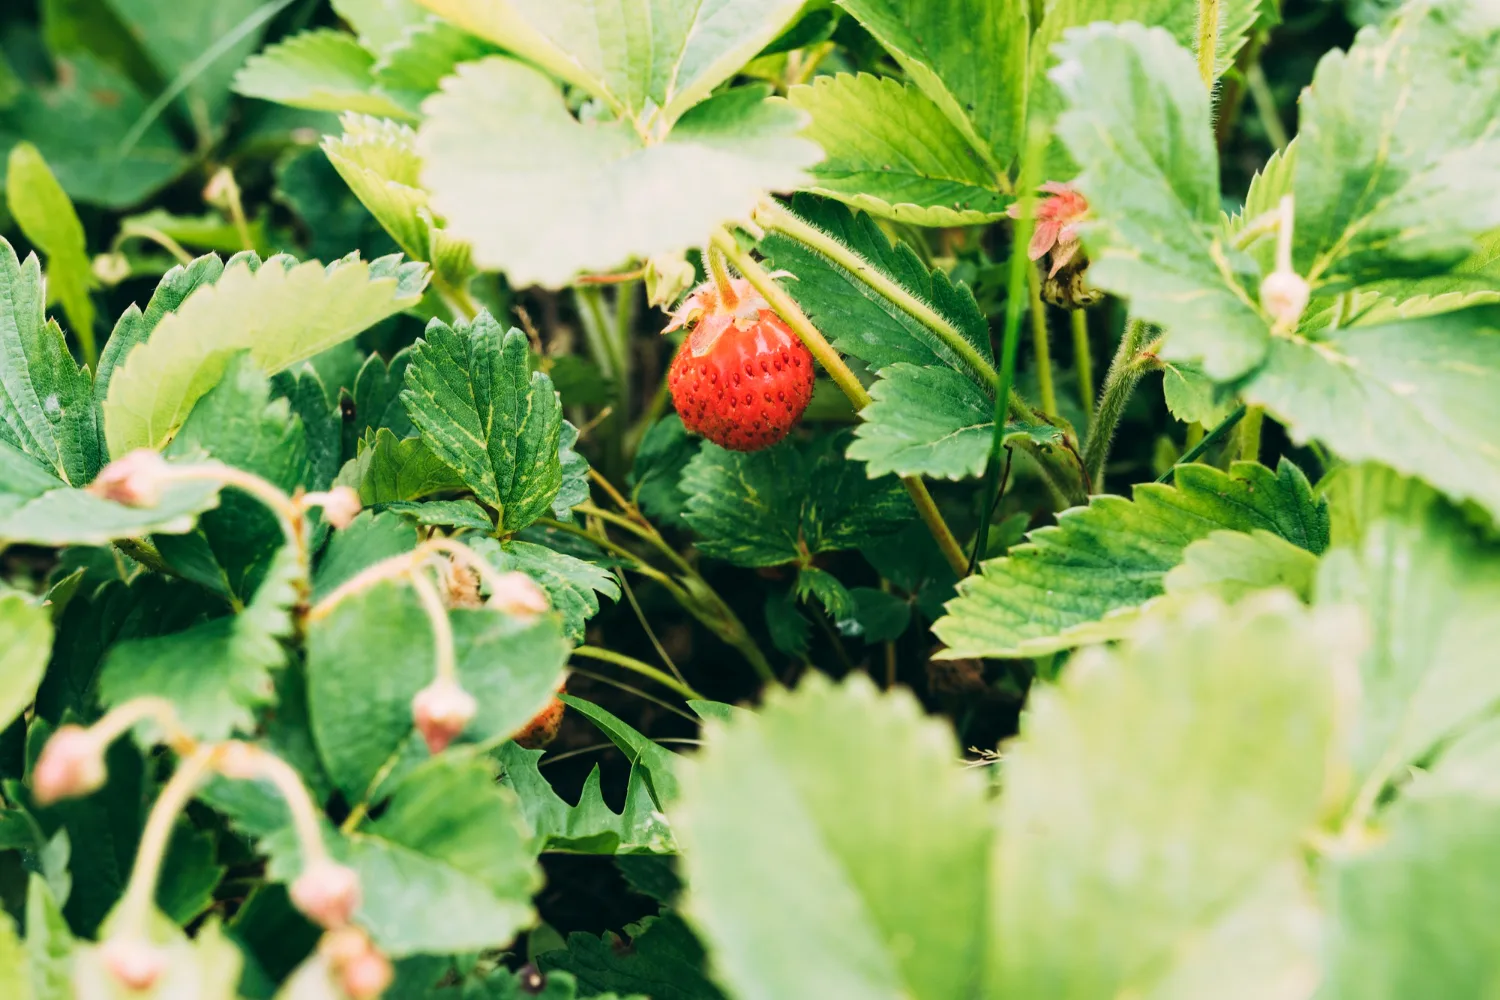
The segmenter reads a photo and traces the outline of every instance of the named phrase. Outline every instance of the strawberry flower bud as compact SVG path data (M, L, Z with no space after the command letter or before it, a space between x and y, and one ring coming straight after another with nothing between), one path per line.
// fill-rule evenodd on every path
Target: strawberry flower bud
M101 945L100 954L103 965L114 978L129 990L141 992L151 989L158 981L167 968L168 958L165 952L143 939L135 937L122 937L108 940Z
M441 677L417 693L412 702L414 724L433 755L439 753L463 732L476 713L477 705L476 700L451 679Z
M76 725L64 725L53 734L46 744L33 770L32 791L37 804L46 806L63 799L84 796L102 787L107 779L105 748L87 729Z
M1289 329L1295 327L1310 300L1310 287L1307 281L1291 270L1278 270L1273 272L1262 281L1259 291L1261 304L1278 326Z
M648 259L645 267L644 276L649 304L653 306L665 306L674 302L693 285L697 275L693 265L686 260L685 253L679 252L659 254Z
M353 1000L376 1000L388 987L393 978L393 970L390 962L358 928L349 927L326 934L319 945L319 952L336 975L345 994Z
M337 929L348 924L361 903L361 889L357 872L325 858L309 864L291 886L290 897L295 906L310 919L326 929Z
M108 500L130 507L154 507L160 503L168 466L160 454L148 447L132 451L107 465L87 488L89 492Z
M358 515L362 509L362 501L357 491L348 486L339 486L320 496L324 518L330 526L337 530L345 529Z
M500 575L493 585L488 603L489 607L523 617L530 617L546 612L550 606L547 596L529 576L519 571L512 571Z

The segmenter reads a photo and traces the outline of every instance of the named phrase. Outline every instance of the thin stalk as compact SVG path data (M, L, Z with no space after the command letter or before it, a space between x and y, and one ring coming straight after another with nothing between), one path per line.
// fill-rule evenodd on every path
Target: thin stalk
M732 309L738 302L738 298L734 290L723 251L717 247L710 247L706 256L709 265L711 277L718 291L721 304L726 307Z
M604 510L590 503L579 504L575 510L594 517L628 531L645 541L665 556L682 572L687 575L696 575L696 571L662 537L650 524L643 526L636 520Z
M1050 340L1045 307L1041 295L1041 274L1035 266L1026 267L1033 346L1035 352L1041 411L1052 418L1058 415L1050 346Z
M1198 0L1197 60L1200 77L1212 96L1215 83L1215 66L1220 23L1220 7L1219 0Z
M1264 418L1264 409L1259 406L1249 406L1246 411L1239 429L1239 456L1242 461L1258 461L1261 447L1261 435Z
M1290 139L1259 60L1247 66L1245 73L1246 85L1268 138L1276 150L1284 150L1289 143Z
M1084 413L1091 418L1094 402L1093 362L1087 322L1087 313L1081 309L1072 309L1070 315L1076 370L1078 379L1080 399Z
M623 593L657 654L673 676L685 683L685 677L666 650L646 616L622 568L616 567L615 574Z
M633 657L607 649L585 645L574 647L573 655L580 656L617 665L654 681L689 699L702 700L703 696L690 686L666 673Z
M619 679L608 675L571 665L568 669L569 676L580 676L618 689L656 705L683 718L696 723L701 721L697 716L667 701Z
M215 759L222 749L217 746L205 746L196 750L182 762L162 789L148 815L141 837L124 897L119 904L111 935L146 940L161 869L177 818L213 769Z
M713 245L721 249L727 258L761 294L781 318L799 337L825 369L857 410L864 409L871 401L871 397L848 366L792 299L749 254L741 251L728 231L721 227L713 235ZM916 477L904 477L902 481L944 556L957 573L962 575L968 566L962 548L946 523L922 480Z
M1142 364L1140 356L1149 341L1151 327L1141 319L1129 321L1107 375L1083 452L1083 463L1092 483L1102 489L1105 464L1112 439L1132 392L1149 365Z
M1166 483L1173 475L1177 466L1193 463L1209 449L1231 432L1246 414L1248 409L1243 403L1227 416L1182 456L1174 466L1157 478L1156 483Z
M429 619L433 635L434 647L435 674L438 679L458 683L454 634L448 613L436 588L424 572L417 571L410 574L410 582Z

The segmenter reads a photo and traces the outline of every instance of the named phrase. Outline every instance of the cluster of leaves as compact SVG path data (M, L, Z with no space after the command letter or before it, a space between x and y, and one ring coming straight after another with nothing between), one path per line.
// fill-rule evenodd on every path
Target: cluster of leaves
M415 998L1482 997L1500 975L1495 931L1500 620L1500 135L1500 13L1481 0L1349 5L1361 32L1311 69L1296 136L1228 199L1221 151L1246 88L1273 119L1259 58L1281 15L1268 0L951 0L721 0L332 0L331 8L235 0L166 20L146 1L43 2L39 26L8 24L0 52L40 34L56 82L0 60L0 127L10 215L39 260L0 237L0 978L17 996L323 1000L374 995L341 971L332 927L298 888L323 853L358 879L351 923L392 972L373 992ZM827 368L802 432L753 454L697 441L669 414L656 351L635 335L638 280L669 302L711 244L729 254ZM1111 306L1074 313L1075 348L1055 385L1041 280L1023 259L1040 179L1069 184L1087 203L1073 275ZM172 251L175 267L125 257L130 278L160 278L139 305L89 250L108 226ZM573 919L568 863L607 856L618 920ZM60 787L49 753L80 732L110 732L99 781ZM116 216L186 176L209 179L208 216ZM420 699L444 683L470 701L453 740L433 740ZM522 745L572 669L562 753ZM166 955L167 973L133 990L119 981L121 943ZM301 124L319 134L258 179L253 147ZM559 780L542 768L603 747L628 763ZM507 596L508 572L531 579L549 610ZM1097 395L1088 372L1098 343L1119 347ZM281 761L287 782L244 771L245 751ZM1036 337L1013 379L1023 312ZM883 691L857 667L885 652ZM765 682L749 689L727 646Z

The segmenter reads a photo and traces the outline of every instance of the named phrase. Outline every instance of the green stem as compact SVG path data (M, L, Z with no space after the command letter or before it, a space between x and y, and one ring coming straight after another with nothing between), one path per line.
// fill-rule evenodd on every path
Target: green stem
M838 353L809 320L796 303L766 271L739 247L730 233L721 226L713 235L712 242L764 298L781 319L793 330L844 393L856 410L862 410L871 403L871 397ZM924 483L919 477L903 477L902 482L946 559L960 576L964 575L968 564L962 548L946 523Z
M1264 408L1257 406L1249 406L1246 411L1243 422L1240 427L1239 446L1239 455L1242 461L1259 461L1262 428L1264 419Z
M1171 478L1177 467L1193 463L1218 442L1228 435L1247 413L1247 406L1241 404L1195 444L1172 467L1156 479L1156 483L1165 483Z
M691 687L666 673L630 656L610 650L586 645L581 645L574 648L573 655L580 656L617 665L655 681L660 684L689 699L702 700L703 696Z
M1198 0L1197 60L1200 77L1212 96L1216 77L1215 68L1220 19L1220 9L1219 0Z
M1082 309L1072 309L1070 315L1076 370L1078 379L1080 400L1084 412L1090 419L1095 402L1093 374L1093 363L1086 311Z
M1133 319L1128 324L1107 374L1083 452L1084 466L1096 491L1102 490L1105 464L1112 439L1132 392L1149 365L1141 363L1140 354L1148 343L1151 329L1143 320Z
M134 863L124 896L118 906L111 935L148 939L150 919L161 869L177 818L211 772L218 747L206 746L196 750L184 760L164 786L149 813L137 849Z
M1276 150L1285 149L1290 140L1261 65L1258 60L1248 66L1245 73L1246 85L1268 138Z
M1029 307L1042 413L1054 417L1058 415L1050 347L1050 340L1045 307L1041 297L1041 279L1039 270L1033 265L1026 268L1029 293Z

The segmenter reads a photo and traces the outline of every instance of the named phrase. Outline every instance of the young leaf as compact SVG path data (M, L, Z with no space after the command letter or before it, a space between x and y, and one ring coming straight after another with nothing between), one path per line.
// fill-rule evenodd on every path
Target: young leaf
M53 642L53 627L46 608L29 600L22 593L0 593L0 729L21 716L34 699L46 668Z
M1303 931L1317 913L1303 883L1302 842L1319 818L1338 749L1336 666L1349 657L1352 623L1341 616L1313 616L1282 593L1227 608L1208 597L1148 616L1120 652L1092 649L1073 662L1058 687L1034 692L1020 737L1007 754L993 892L998 908L989 951L993 996L1204 996L1254 999L1276 993L1280 984L1316 976L1317 935ZM1077 942L1089 941L1090 961L1077 961Z
M1074 183L1088 199L1092 219L1080 228L1092 261L1087 275L1092 283L1129 299L1132 316L1162 325L1167 331L1167 357L1200 361L1208 375L1223 382L1242 374L1262 360L1269 340L1269 326L1251 295L1258 286L1253 260L1226 243L1220 222L1219 165L1211 126L1209 101L1191 54L1176 44L1167 32L1133 25L1096 24L1074 32L1057 48L1064 62L1052 73L1070 106L1058 123L1058 133L1083 170Z
M7 444L31 457L64 482L81 486L93 478L103 460L98 416L88 372L73 361L60 328L45 318L45 300L40 266L34 255L20 263L10 243L0 236L0 356L6 360L0 366L0 447ZM11 484L6 477L0 483Z
M397 256L366 263L350 257L325 267L314 260L297 265L290 257L274 257L257 267L252 256L234 258L214 285L200 287L155 326L148 338L116 367L104 405L104 422L111 455L117 457L137 447L160 447L175 433L199 398L218 382L234 352L246 350L261 370L272 375L350 338L375 323L417 302L428 277L422 264L401 264Z
M591 771L576 805L570 805L559 796L539 771L537 762L545 751L525 749L508 740L494 752L504 767L502 781L515 791L533 835L535 849L586 854L667 854L677 850L672 834L646 782L646 769L642 766L632 766L621 813L614 812L604 801L598 765Z
M993 403L971 380L951 369L935 366L924 367L902 362L885 367L869 391L874 401L861 412L862 423L857 426L846 457L867 463L868 475L921 475L958 480L981 476L988 462L994 432ZM1023 437L1044 448L1063 447L1068 443L1063 429L1047 424L1008 423L1004 434L1007 442Z
M72 203L34 145L21 141L10 150L6 180L6 198L11 213L29 240L46 255L48 264L49 298L61 302L76 335L83 344L92 344L95 312L89 292L95 281L87 252L83 228Z
M998 174L928 97L914 87L889 78L844 74L818 77L813 84L793 87L787 100L810 116L811 124L802 134L822 146L828 158L812 168L811 192L831 197L881 217L928 226L974 225L1002 218L1011 198L1000 191Z
M1019 153L1024 116L1029 6L1022 0L964 0L936 5L906 3L901 0L838 0L891 53L913 81L996 172L1005 171Z
M622 993L638 992L659 1000L726 1000L725 995L707 978L705 950L679 916L669 911L624 927L628 939L607 931L601 937L579 932L568 934L566 950L547 951L538 957L538 966L545 971L561 970L572 974L586 991L596 994L611 991Z
M420 500L433 494L463 488L463 480L445 462L438 458L420 437L412 437L398 440L389 429L382 427L359 442L356 456L341 469L335 482L357 489L365 506Z
M467 542L499 571L521 571L536 581L546 593L554 610L561 612L564 635L574 643L584 642L585 622L599 612L599 593L617 601L621 591L615 577L605 569L568 554L551 550L541 545L523 541L500 542L492 538L470 538Z
M632 257L644 258L698 244L715 225L747 216L767 191L792 189L804 183L803 169L822 157L817 145L795 134L805 122L802 113L785 104L767 101L765 88L744 86L715 96L685 115L663 139L648 143L628 121L582 123L571 115L555 82L536 69L509 58L495 57L463 65L424 106L428 116L420 127L417 144L433 209L449 220L448 231L471 245L476 264L505 271L513 285L563 286L578 272L613 269Z
M1283 458L1276 472L1254 463L1236 462L1229 474L1201 464L1178 466L1175 487L1146 483L1135 487L1133 502L1114 496L1095 496L1088 505L1062 512L1055 527L1040 528L1006 556L983 564L983 572L960 583L958 597L947 605L948 615L934 624L934 632L950 647L942 657L1037 655L1122 635L1141 605L1163 593L1165 574L1182 562L1187 546L1217 530L1268 531L1318 555L1328 545L1329 519L1326 500L1316 497L1301 470Z
M669 0L634 0L628 7L596 0L419 0L425 6L456 25L490 41L595 96L620 115L635 117L654 105L668 127L706 97L784 29L802 8L802 0L729 0L709 6L685 5Z
M982 954L987 892L984 883L992 831L983 780L955 765L953 736L945 726L925 718L915 700L903 693L880 695L862 674L854 674L839 687L811 672L795 693L773 692L760 712L737 714L732 723L707 723L707 747L688 776L683 801L670 815L682 841L688 897L683 910L707 944L717 979L736 996L754 1000L803 996L938 1000L972 995L974 970Z
M407 108L380 91L372 74L375 59L353 36L340 31L321 29L300 33L249 58L234 78L234 90L242 95L315 111L356 112L406 120L416 117Z
M1450 314L1366 327L1348 327L1325 331L1318 342L1277 337L1264 367L1244 390L1245 399L1263 406L1286 426L1296 443L1317 439L1348 461L1373 460L1426 480L1456 500L1474 500L1493 513L1500 513L1500 458L1489 430L1500 422L1500 395L1493 390L1500 368L1500 306L1484 306Z
M903 489L895 478L868 479L858 465L845 460L839 452L847 437L839 434L810 445L788 442L754 453L732 452L707 442L683 471L681 488L688 497L684 518L699 536L698 547L705 554L743 566L756 567L792 563L805 564L814 554L859 546L899 529L914 513Z
M500 529L510 533L525 527L550 510L563 481L558 450L562 423L561 408L550 380L543 372L529 372L527 337L517 328L505 333L486 311L470 324L454 328L434 319L414 348L401 400L433 453L457 472L478 498L501 513Z

